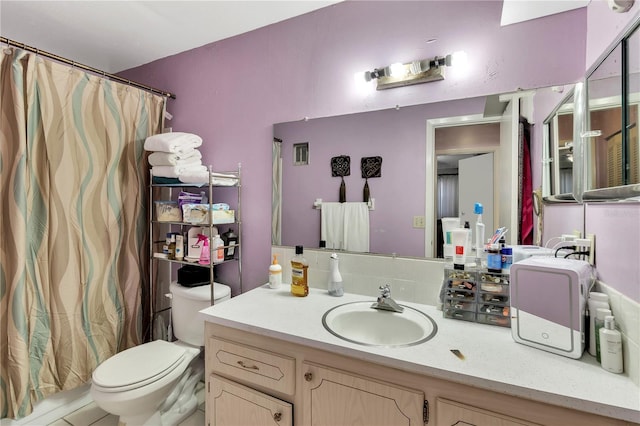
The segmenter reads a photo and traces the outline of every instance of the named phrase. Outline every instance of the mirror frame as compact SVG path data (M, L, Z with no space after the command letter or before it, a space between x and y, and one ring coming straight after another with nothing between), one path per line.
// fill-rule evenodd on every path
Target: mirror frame
M572 165L572 179L571 183L573 187L575 167L575 154L577 150L576 144L575 123L575 105L576 85L574 85L545 119L543 122L543 147L542 194L544 201L549 203L576 202L573 191L563 193L557 192L552 186L552 175L555 183L559 178L559 170L557 166L559 159L557 133L557 122L556 118L562 113L570 110L573 116L574 129L572 131L572 139L574 146L574 165ZM552 128L556 130L552 136L551 133ZM556 123L554 127L550 126L552 122Z
M582 101L578 107L585 109L580 132L573 136L580 135L577 141L580 147L581 160L579 165L581 169L576 173L576 165L574 156L574 197L578 194L577 201L595 201L618 200L640 196L640 183L636 183L614 187L594 189L588 189L586 185L588 181L590 171L587 166L590 160L589 155L590 149L588 149L593 142L588 133L590 126L590 118L588 112L588 82L590 78L616 48L622 45L623 52L627 41L636 31L640 31L640 19L635 19L622 33L603 53L588 71L585 78L585 88ZM623 81L628 80L628 65L626 55L623 54L621 65L621 74ZM629 94L625 93L627 85L623 83L621 88L622 102L622 107L626 108L628 101ZM574 123L574 133L576 128Z

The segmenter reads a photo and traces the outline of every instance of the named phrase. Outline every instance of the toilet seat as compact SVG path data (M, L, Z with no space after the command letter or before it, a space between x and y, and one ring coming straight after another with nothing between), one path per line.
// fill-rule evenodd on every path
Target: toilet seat
M170 374L174 369L181 365L185 356L185 348L162 340L158 340L130 348L115 355L98 366L92 375L92 383L103 392L122 392L146 386Z

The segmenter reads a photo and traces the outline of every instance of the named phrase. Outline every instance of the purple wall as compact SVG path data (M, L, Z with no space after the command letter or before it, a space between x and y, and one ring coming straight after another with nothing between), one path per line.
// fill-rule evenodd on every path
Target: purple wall
M203 160L219 170L232 169L241 161L243 167L243 273L245 291L267 281L267 268L270 262L271 146L273 123L367 111L492 94L577 81L584 74L586 10L581 9L500 28L501 1L346 1L293 19L156 61L122 73L127 78L174 92L178 100L168 102L168 111L175 116L169 124L176 131L192 132L203 136ZM353 73L394 63L448 54L459 50L466 50L470 67L466 76L455 78L453 73L443 81L364 94L356 90ZM233 273L222 265L220 281L234 283ZM438 38L435 43L425 43L432 38Z

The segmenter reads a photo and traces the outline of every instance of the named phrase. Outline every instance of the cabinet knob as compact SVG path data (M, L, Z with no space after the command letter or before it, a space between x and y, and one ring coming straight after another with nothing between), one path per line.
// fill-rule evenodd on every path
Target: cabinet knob
M313 374L310 372L308 372L304 374L304 377L307 382L309 382L313 380Z
M275 414L274 412L273 419L277 422L279 422L282 418L282 413L280 412L276 412Z

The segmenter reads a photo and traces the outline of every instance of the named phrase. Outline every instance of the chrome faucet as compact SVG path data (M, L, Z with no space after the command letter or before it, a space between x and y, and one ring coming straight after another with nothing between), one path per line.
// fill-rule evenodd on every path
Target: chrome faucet
M402 306L400 306L390 297L391 291L389 284L379 287L380 293L377 299L377 302L372 304L370 308L376 309L402 313L404 309Z

